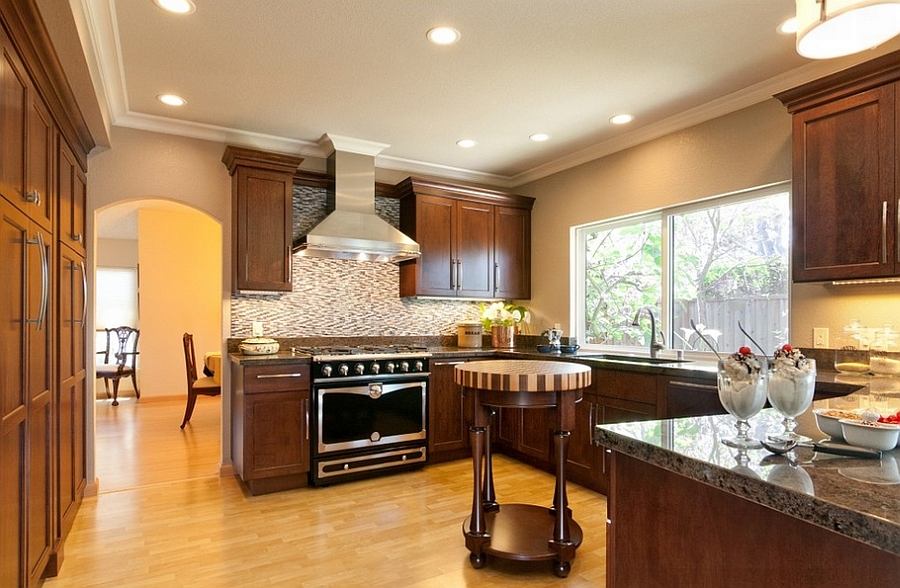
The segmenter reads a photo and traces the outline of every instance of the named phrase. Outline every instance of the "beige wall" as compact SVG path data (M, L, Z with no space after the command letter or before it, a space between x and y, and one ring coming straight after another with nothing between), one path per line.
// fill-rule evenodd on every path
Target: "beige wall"
M572 331L570 302L571 227L603 219L609 219L786 180L790 178L790 153L791 125L789 116L779 102L773 99L768 101L599 159L518 188L517 192L537 197L532 219L532 300L529 304L539 324L561 323L567 333Z
M138 210L140 277L141 368L140 385L144 396L186 396L185 368L182 339L183 332L193 333L196 353L200 362L205 351L221 350L222 334L220 303L222 227L205 214L186 208L182 212L145 209Z
M517 191L537 198L533 216L533 297L529 304L539 324L561 323L567 332L571 331L571 227L590 222L617 217L787 180L791 178L791 119L779 101L771 100L576 167L521 187ZM828 327L831 333L831 346L835 346L842 327L854 318L871 327L890 323L900 329L900 286L839 287L819 284L797 284L791 290L791 340L797 346L812 346L812 327Z
M96 267L136 268L138 264L138 243L137 239L98 239L97 244Z

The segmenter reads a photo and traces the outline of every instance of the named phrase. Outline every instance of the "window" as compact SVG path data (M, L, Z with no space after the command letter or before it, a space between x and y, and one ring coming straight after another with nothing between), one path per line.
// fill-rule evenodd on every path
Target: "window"
M126 326L138 328L138 277L136 268L120 268L98 267L96 275L96 287L95 291L96 305L95 323L98 329ZM98 351L104 350L106 346L106 337L104 332L96 332L95 346ZM97 356L98 363L102 363L103 358L102 354Z
M769 354L779 345L788 341L789 249L790 205L788 185L781 185L662 210L654 213L584 225L575 229L576 248L575 281L576 335L584 345L633 351L647 348L651 326L643 313L637 327L632 324L641 306L651 306L667 348L691 351L710 351L691 326L691 319L717 350L730 352L751 342L739 329L739 323Z

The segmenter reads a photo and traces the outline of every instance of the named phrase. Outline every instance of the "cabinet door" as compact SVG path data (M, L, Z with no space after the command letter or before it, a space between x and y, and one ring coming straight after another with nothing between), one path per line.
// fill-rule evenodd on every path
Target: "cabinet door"
M29 109L28 99L29 85L25 71L4 31L0 28L0 127L3 139L0 143L0 194L20 209L25 210L26 158L27 113Z
M576 424L570 435L567 458L567 479L596 490L600 486L603 475L602 458L603 449L593 444L593 429L597 422L597 416L599 404L596 396L592 394L584 394L583 398L576 406Z
M309 471L309 440L308 419L310 395L309 390L247 394L245 398L245 465L244 478L249 480L294 474L302 474Z
M82 255L85 255L85 235L86 179L74 155L64 141L60 139L59 143L57 169L57 196L59 203L59 232L58 239Z
M447 454L451 459L461 457L469 450L469 432L470 412L463 392L454 380L454 368L467 360L434 360L430 365L429 388L428 392L429 414L428 434L429 444L429 458L431 462L442 461L442 454Z
M86 291L85 266L83 258L66 247L60 247L58 266L59 281L58 288L58 387L54 420L58 442L56 450L57 472L56 540L60 541L66 536L71 527L86 484L85 469L85 401L86 379L85 346L85 307Z
M896 274L897 194L895 184L896 84L870 90L795 114L793 120L794 169L793 198L793 281L808 281L886 276Z
M30 89L27 116L27 139L26 166L27 172L26 193L26 201L31 204L29 215L47 230L52 229L53 216L55 209L54 166L55 127L49 113L43 105L35 90Z
M549 465L552 461L552 451L553 443L551 435L553 428L551 424L556 420L555 409L543 408L539 409L521 409L521 436L518 447L519 451Z
M597 396L597 424L606 424L652 420L657 419L657 405L630 401L617 398L602 396ZM602 476L597 488L604 494L608 494L611 451L603 447L603 461Z
M31 327L25 322L26 288L23 278L26 271L26 241L29 236L29 222L22 212L0 197L0 256L2 260L4 278L0 280L0 381L0 504L0 586L25 586L25 549L22 523L26 515L27 423L26 380L26 330Z
M240 166L233 177L234 217L235 228L233 236L234 243L233 278L234 290L292 291L291 267L292 224L292 175L288 173L264 170Z
M508 299L529 299L531 295L530 283L531 279L531 236L530 232L531 220L531 211L525 209L494 206L494 297Z
M416 266L416 289L414 294L430 296L456 296L456 261L453 237L457 221L455 202L451 199L429 196L417 196L415 204L415 238L420 246L421 257L413 262ZM413 293L403 292L407 296Z
M458 222L455 229L455 234L457 295L462 297L489 298L493 293L493 206L459 200L456 204Z

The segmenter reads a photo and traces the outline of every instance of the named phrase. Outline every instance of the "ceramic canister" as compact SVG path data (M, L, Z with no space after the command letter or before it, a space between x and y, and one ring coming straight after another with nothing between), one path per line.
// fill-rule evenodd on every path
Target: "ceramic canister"
M465 348L482 348L482 343L483 327L481 323L477 321L467 321L458 323L458 347Z

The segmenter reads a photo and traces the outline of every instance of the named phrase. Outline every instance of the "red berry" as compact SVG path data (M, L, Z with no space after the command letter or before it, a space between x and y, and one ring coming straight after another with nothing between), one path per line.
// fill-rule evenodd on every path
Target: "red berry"
M788 352L788 353L792 351L792 346L789 344L784 344L782 348L783 351Z
M751 354L751 350L748 346L743 346L739 349L739 353L743 355L747 355Z

